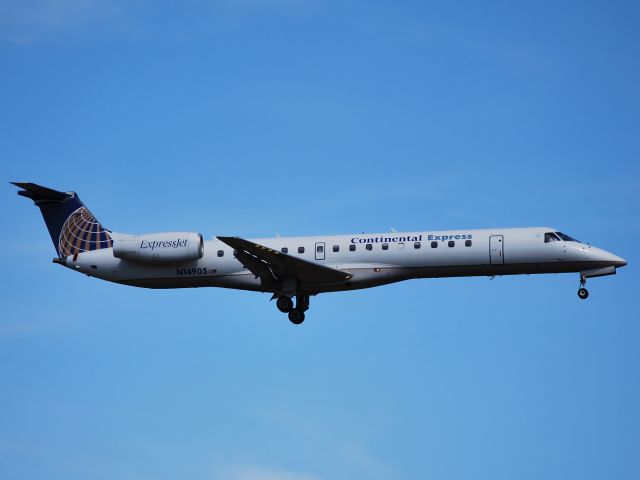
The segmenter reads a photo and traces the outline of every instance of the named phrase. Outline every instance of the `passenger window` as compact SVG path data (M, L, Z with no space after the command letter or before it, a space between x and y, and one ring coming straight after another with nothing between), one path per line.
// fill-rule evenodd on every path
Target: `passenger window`
M288 247L282 247L281 249L282 253L286 253L284 254L288 253Z
M471 247L472 245L472 241L470 240L466 240L465 242L465 246L467 247Z
M365 248L367 248L365 249L371 251L373 247L373 245L369 243L367 243Z
M455 241L449 241L448 243L448 247L452 248L453 247L455 246Z
M420 249L421 247L421 243L419 242L415 242L414 245L414 249Z
M323 253L324 247L322 245L318 245L316 248L316 252L319 253Z
M219 257L223 257L224 253L224 251L222 250L218 250L217 252L217 256Z
M349 251L353 252L354 251L356 250L356 245L352 244L350 245L349 246Z
M431 248L437 248L438 246L438 242L436 241L432 241L431 244Z
M552 232L546 232L545 235L544 239L545 243L560 241L559 237L558 237Z
M339 252L339 245L333 245L333 252Z
M388 250L389 246L388 243L383 243L382 246L382 250Z
M303 254L305 251L305 247L298 247L298 252L299 254Z

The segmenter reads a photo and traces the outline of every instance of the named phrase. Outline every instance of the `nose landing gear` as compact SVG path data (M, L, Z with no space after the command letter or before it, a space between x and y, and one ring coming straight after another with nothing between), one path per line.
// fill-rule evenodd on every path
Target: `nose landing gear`
M583 300L587 298L588 298L589 294L588 290L585 288L586 282L586 278L582 276L580 278L580 287L578 290L578 294L579 298Z

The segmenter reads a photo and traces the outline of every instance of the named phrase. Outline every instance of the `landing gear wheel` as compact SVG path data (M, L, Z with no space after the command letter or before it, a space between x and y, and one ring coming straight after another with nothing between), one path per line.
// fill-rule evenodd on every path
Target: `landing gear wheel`
M290 313L293 308L293 302L290 297L282 296L277 299L276 305L279 310L284 313Z
M305 319L305 315L303 311L296 308L292 310L288 313L288 317L290 321L294 324L298 325L302 323Z
M582 287L580 289L579 287L578 294L579 298L584 300L584 299L588 298L589 294L588 290L586 288Z

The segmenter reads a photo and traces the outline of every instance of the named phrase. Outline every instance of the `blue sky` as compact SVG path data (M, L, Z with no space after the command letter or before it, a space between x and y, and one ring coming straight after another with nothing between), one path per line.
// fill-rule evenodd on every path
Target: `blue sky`
M38 210L4 183L0 227L6 248L0 329L0 477L10 479L174 479L230 480L639 478L640 474L640 333L637 294L640 121L640 10L635 2L424 2L288 0L146 1L39 0L0 3L0 157L5 181L32 181L63 190L75 190L101 222L113 230L134 233L179 230L250 237L403 230L549 225L627 258L629 265L616 276L590 280L590 299L577 299L578 275L420 280L370 290L314 297L305 325L293 327L262 294L221 290L149 291L84 278L49 262L55 254Z

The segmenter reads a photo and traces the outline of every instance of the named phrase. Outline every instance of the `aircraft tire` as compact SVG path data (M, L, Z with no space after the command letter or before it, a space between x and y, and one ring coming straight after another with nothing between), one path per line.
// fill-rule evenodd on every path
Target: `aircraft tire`
M288 313L292 311L293 307L293 302L290 297L282 296L277 298L276 304L277 308L283 313Z
M588 290L585 288L583 287L578 290L578 294L579 298L583 300L587 298L588 298L589 294Z
M288 317L291 322L292 323L296 325L302 324L305 318L305 315L303 311L296 308L294 308L288 313Z

